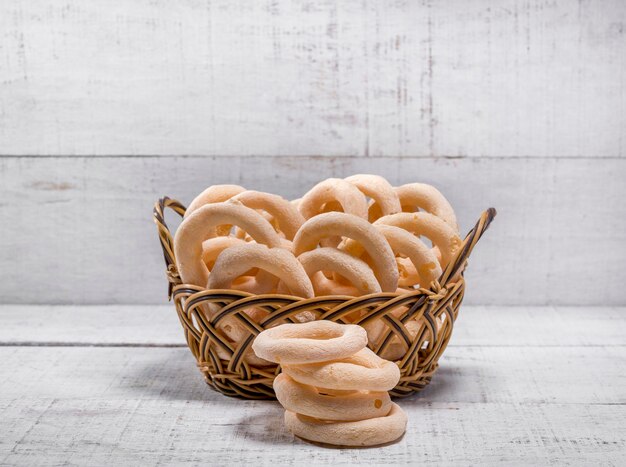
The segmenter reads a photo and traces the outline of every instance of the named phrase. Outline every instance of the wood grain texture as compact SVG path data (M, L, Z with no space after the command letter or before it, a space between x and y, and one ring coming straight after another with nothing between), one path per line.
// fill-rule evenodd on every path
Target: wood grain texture
M186 348L109 348L30 346L12 345L0 347L0 465L160 465L164 464L257 465L412 465L427 463L454 465L623 465L626 460L626 440L623 429L626 403L625 350L623 336L625 309L497 307L470 307L447 349L431 385L416 396L398 401L410 416L406 435L396 444L374 449L329 449L311 445L291 436L284 428L281 408L274 402L246 401L227 397L210 390L202 380ZM60 340L89 325L103 327L91 342L122 342L127 339L111 321L118 319L130 332L139 329L161 343L168 342L164 324L146 328L140 319L152 316L152 310L165 311L164 307L123 307L117 313L110 308L89 307L78 324L69 316L74 307L5 307L0 307L0 329L15 327L15 314L27 319L21 326L47 328L47 315L53 312L59 316L50 324L50 336L58 331ZM521 326L520 333L503 334L501 325ZM492 326L483 325L487 313ZM7 343L5 335L0 333L0 343ZM551 345L542 341L552 334Z
M560 346L546 347L523 345L516 347L491 345L464 348L462 340L455 337L456 345L446 349L430 387L402 404L410 407L417 403L430 402L546 404L626 404L626 376L622 370L626 361L626 346ZM188 348L73 347L56 347L47 345L38 347L26 346L1 346L0 353L3 363L0 389L3 399L31 398L70 399L83 397L113 399L135 398L139 392L150 398L168 397L177 400L190 400L197 399L218 401L222 398L232 399L212 391L205 383Z
M273 2L170 0L19 1L7 0L0 3L0 154L11 155L147 155L502 156L624 157L626 132L626 4L620 0L555 1L547 0L462 1L281 1Z
M43 345L72 346L144 346L148 347L159 346L186 346L182 329L173 304L163 305L99 305L83 306L19 305L0 305L0 345L38 346Z
M151 214L152 205L160 195L170 195L186 203L206 186L217 183L238 183L248 188L275 192L290 198L298 197L322 178L330 176L343 177L357 172L380 173L396 185L418 180L438 186L450 200L457 213L463 232L469 230L483 209L494 205L500 214L471 257L468 272L467 304L533 304L618 305L626 303L626 289L622 286L626 261L626 206L623 202L626 159L604 159L601 164L592 159L476 158L451 159L415 158L184 157L72 158L0 158L0 185L3 191L0 218L10 220L3 225L0 246L0 264L11 265L1 271L0 303L165 303L166 288L163 260ZM177 216L170 212L171 228L175 230Z
M0 345L13 346L37 346L48 345L67 346L156 347L187 346L173 304L162 305L0 305ZM477 306L463 305L449 346L472 347L526 347L553 347L618 346L626 343L626 307L577 307Z
M233 466L246 464L299 466L304 465L412 465L427 463L438 465L598 465L620 466L625 462L623 420L626 413L623 405L529 405L510 403L423 403L408 412L410 421L405 435L397 444L371 449L329 449L312 445L293 437L284 429L282 409L275 403L242 401L187 401L143 399L138 397L121 401L94 399L28 399L5 401L0 414L16 421L4 437L5 444L0 445L0 462L17 466L51 466L66 463L100 465L204 465Z

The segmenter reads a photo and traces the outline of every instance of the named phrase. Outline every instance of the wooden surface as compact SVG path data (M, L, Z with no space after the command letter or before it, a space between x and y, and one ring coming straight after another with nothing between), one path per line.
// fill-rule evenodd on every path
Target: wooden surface
M527 305L626 305L625 277L626 183L626 2L620 0L436 1L347 1L137 0L60 0L0 1L0 219L4 219L0 238L0 303L53 304L161 303L164 292L163 265L149 211L158 196L171 195L186 203L209 184L228 182L296 198L322 178L368 172L384 174L395 184L417 181L434 183L449 197L466 232L484 208L495 205L500 214L471 259L467 303Z
M465 156L622 157L626 155L626 4L621 0L445 1L317 1L173 0L60 0L0 1L0 78L0 153L11 155L190 155Z
M456 211L463 231L467 233L485 207L496 206L499 215L473 252L467 272L468 281L467 304L555 304L618 305L626 303L626 287L622 287L626 257L626 218L625 189L626 159L609 159L600 163L591 159L507 159L319 158L312 161L299 158L204 158L198 157L154 158L36 158L0 159L0 185L6 194L0 205L0 218L11 220L3 224L0 246L0 264L11 265L0 273L0 303L163 303L167 289L163 259L150 211L157 197L167 194L187 203L208 184L234 182L252 189L269 190L291 198L298 197L323 177L363 172L381 173L395 185L420 180L438 185L449 198ZM167 219L174 231L179 216L169 211Z
M626 308L546 307L463 307L451 342L431 385L417 396L398 401L409 414L408 432L400 442L383 448L350 450L321 448L292 437L283 427L282 411L276 402L254 402L228 398L210 390L204 383L185 344L171 306L143 306L45 307L0 305L0 311L0 465L160 465L165 464L254 465L380 465L384 464L509 465L623 465L626 461L626 435L623 427L626 414Z

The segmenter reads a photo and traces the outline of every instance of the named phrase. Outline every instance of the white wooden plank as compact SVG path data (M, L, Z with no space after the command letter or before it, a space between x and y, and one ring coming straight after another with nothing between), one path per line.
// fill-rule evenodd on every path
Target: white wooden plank
M573 346L607 346L624 345L626 341L626 307L542 307L462 306L459 316L455 324L453 338L449 345L458 346L508 346L537 347Z
M429 402L548 404L626 404L626 377L623 370L626 360L626 346L598 347L454 347L447 348L431 384L414 399L416 404ZM218 395L206 386L196 366L194 356L185 348L0 347L3 364L1 372L0 389L3 398L42 398L65 399L80 398L127 399L142 394L142 398L172 398L178 400L213 400Z
M1 348L0 353L3 363L0 380L0 427L3 432L0 462L11 465L51 465L65 462L85 464L137 464L214 462L239 464L245 461L298 465L299 459L314 458L318 464L355 462L368 465L382 461L410 464L422 460L460 464L510 462L602 462L620 465L626 440L621 429L626 405L623 370L626 350L625 346L598 348L530 348L523 350L506 348L449 348L431 385L417 397L399 400L411 419L407 434L398 444L375 450L330 450L305 444L285 432L277 403L244 401L225 397L208 389L199 376L187 349L157 348Z
M0 345L40 345L151 346L186 346L182 331L173 304L161 305L101 306L0 305ZM626 341L626 307L508 307L498 306L488 307L463 305L449 346L459 347L480 346L544 347L567 346L583 347L588 346L610 346L623 345Z
M81 465L255 465L413 465L425 463L452 465L623 465L626 460L623 421L626 411L623 406L567 404L563 405L473 404L442 403L420 404L412 407L401 401L409 415L408 431L398 443L376 449L330 449L308 444L290 435L283 426L281 410L277 403L244 401L221 397L218 401L180 401L163 399L111 401L96 399L28 399L0 401L0 423L15 422L0 443L0 463L7 465L49 466L62 464Z
M27 1L7 0L0 3L0 29L3 33L0 63L0 154L57 155L240 155L543 156L625 156L626 116L625 40L626 6L622 0L554 2L549 0L453 2L370 1L258 2L215 0L210 2L162 0Z
M241 157L102 158L0 158L1 218L11 220L3 224L0 246L0 263L6 265L0 285L0 303L164 303L166 291L163 260L151 216L152 203L165 193L186 203L209 184L235 182L252 189L272 191L288 197L298 197L322 178L364 172L384 174L395 185L417 180L435 184L447 195L457 212L463 230L468 231L485 207L496 206L500 213L473 254L468 270L467 304L533 304L620 305L626 303L626 288L622 287L626 257L626 205L622 202L625 192L626 159L606 159L600 164L592 159L518 159L494 158L470 159ZM177 215L169 215L174 230Z
M0 345L57 345L142 346L186 346L183 332L173 304L163 305L97 305L93 306L7 305L0 305Z
M275 402L246 401L222 396L206 387L187 348L169 348L6 346L0 348L0 465L144 465L181 464L240 465L253 462L258 465L364 465L433 463L451 465L537 465L588 464L623 465L626 460L626 438L623 430L626 402L625 348L623 337L624 308L579 308L466 307L465 326L458 326L454 344L447 349L431 385L416 396L398 401L410 416L407 434L396 444L375 449L327 449L297 440L284 429L281 407ZM0 307L0 329L33 328L43 338L58 333L59 341L95 331L94 321L101 324L100 340L115 332L123 342L154 313L167 312L166 307L86 307L4 307ZM158 336L170 326L163 318L146 327ZM513 328L518 328L519 340L515 340ZM47 332L37 329L48 324ZM543 343L552 334L553 342Z

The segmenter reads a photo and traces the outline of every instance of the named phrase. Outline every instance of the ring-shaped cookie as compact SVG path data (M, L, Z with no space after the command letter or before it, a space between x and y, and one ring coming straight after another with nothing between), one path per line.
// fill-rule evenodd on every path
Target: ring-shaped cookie
M306 323L293 324L289 323L265 330L256 337L252 345L253 350L260 358L282 364L291 364L314 363L347 358L365 348L367 344L367 336L365 331L362 327L355 325L342 325L328 320L319 320Z
M374 223L375 226L382 225L389 225L401 228L410 232L418 236L424 236L430 239L435 246L439 248L441 255L441 268L445 268L462 243L460 238L452 226L440 218L427 212L416 212L412 213L399 213L382 217Z
M230 285L232 289L248 292L254 294L259 294L273 292L278 280L275 276L269 274L265 271L259 271L258 268L253 268L237 279ZM243 240L233 236L221 236L212 238L203 242L203 248L202 259L209 271L213 268L215 261L221 252L227 248L245 244L247 243Z
M217 233L216 227L226 224L236 225L246 231L256 242L264 244L272 248L281 246L281 238L264 218L254 210L234 202L224 202L222 203L208 204L199 208L191 215L183 220L176 232L174 239L174 250L178 270L183 283L206 287L209 276L209 272L205 264L202 260L202 245L205 240L216 237Z
M316 296L335 295L342 295L357 296L381 292L381 288L370 266L362 260L334 248L322 247L302 254L298 258L303 265L313 284ZM384 327L381 321L375 321L364 325L369 340L381 333ZM333 271L342 281L327 278L324 273ZM351 320L351 314L346 317Z
M414 264L409 258L403 257L396 257L397 264L399 273L399 287L411 287L415 285L420 283L420 277L417 269Z
M371 268L363 261L349 254L333 248L323 247L303 253L298 258L310 278L317 296L340 294L337 288L347 289L346 284L339 284L325 276L321 271L332 271L338 273L350 283L358 291L360 295L381 292L381 288Z
M368 208L366 199L359 189L352 184L342 179L330 178L319 183L303 196L298 204L298 208L303 217L307 219L311 218L321 213L325 204L333 202L337 202L345 213L351 214L364 219L368 219Z
M383 292L393 292L397 289L398 281L398 272L393 252L382 233L366 220L346 213L332 212L315 216L304 223L296 235L293 242L293 251L296 256L316 248L321 239L333 236L343 236L351 238L360 243L373 260L373 270Z
M226 184L222 185L214 185L209 187L193 199L187 208L183 218L188 217L199 208L204 205L222 202L226 201L240 193L244 192L246 188L236 185L231 185Z
M276 221L280 230L284 234L287 239L292 240L298 230L305 220L296 207L282 197L273 194L255 191L245 191L233 197L233 199L240 202L247 207L257 210L262 210L270 214Z
M232 287L233 281L251 269L257 267L260 271L252 280L248 280L251 293L267 293L274 288L279 279L286 285L291 295L307 298L312 298L314 294L312 285L302 266L290 252L281 248L268 248L264 245L253 243L245 243L244 245L234 246L223 251L218 257L208 279L207 289L228 289ZM231 317L225 317L219 325L235 343L246 337L249 332L237 321ZM244 312L257 321L263 318L267 313L258 309L252 308ZM209 304L209 310L211 317L220 310L215 304ZM308 315L300 312L299 317L305 319L311 319ZM269 281L271 277L274 282L261 283L260 280ZM239 290L246 290L240 285Z
M309 278L298 260L287 250L280 248L269 248L264 245L256 243L244 243L246 244L231 247L225 250L219 255L209 276L206 288L211 289L228 289L234 280L253 268L257 268L266 271L280 279L287 287L292 295L304 298L310 298L314 296L313 288Z
M436 256L432 250L421 240L410 232L401 228L381 223L374 226L384 235L395 254L406 256L412 263L418 275L419 282L421 286L427 288L431 282L439 278L442 273L442 269ZM414 285L417 283L404 283L399 280L399 286L405 286Z
M206 264L209 271L211 270L215 261L221 252L227 248L247 243L243 240L232 236L220 236L206 240L202 244L202 261Z
M300 384L282 372L274 380L273 387L279 402L285 409L303 415L320 419L339 421L353 421L386 416L390 412L392 403L387 391L354 391L341 394L330 394L312 386Z
M422 287L428 287L432 281L440 277L442 269L434 250L428 247L420 238L403 228L376 222L374 226L384 235L395 255L399 276L399 285L403 287L415 285L419 282ZM339 245L339 249L357 257L362 257L365 252L361 245L350 238ZM372 258L364 257L365 262L369 264Z
M340 446L374 446L392 442L400 438L406 430L407 420L407 415L398 405L392 402L390 412L386 416L357 421L349 421L333 422L319 419L295 413L289 410L285 412L285 423L290 432L297 436L306 440Z
M453 227L458 235L459 229L455 213L449 202L441 192L431 185L420 183L411 183L397 187L395 191L399 198L402 206L407 206L411 208L418 207L446 221L449 225Z
M418 208L439 217L452 226L456 233L460 233L455 213L451 205L441 192L431 185L420 183L409 183L393 189L398 196L403 212L415 212ZM369 220L372 222L385 215L382 211L379 203L372 203L369 207Z
M283 371L293 379L303 384L307 384L320 388L324 388L344 390L358 390L387 391L393 389L400 379L400 370L395 363L382 359L368 348L364 348L348 358L325 363L289 364L282 364Z
M279 232L278 223L267 211L257 210L258 213L268 221L277 232ZM237 238L242 239L246 241L252 241L251 237L243 230L236 228L234 234ZM230 199L234 201L234 198Z
M385 178L377 175L367 174L358 174L346 178L345 180L354 185L364 194L375 201L379 207L382 215L387 215L402 212L400 201L394 189Z

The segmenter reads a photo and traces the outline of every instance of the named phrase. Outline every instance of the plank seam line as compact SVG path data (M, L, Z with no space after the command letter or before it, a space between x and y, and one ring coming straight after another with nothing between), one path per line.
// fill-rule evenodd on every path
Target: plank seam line
M413 398L400 399L400 405L405 404L401 401L406 401L405 408L409 410L420 407L430 410L459 410L459 407L453 406L474 405L494 405L533 406L539 407L552 406L590 406L594 407L613 406L622 407L626 406L626 401L614 402L579 402L531 400L504 401L495 399L491 400L462 401L458 400L440 401L433 401L425 399ZM132 398L108 398L105 396L100 396L95 398L81 397L61 397L29 396L21 398L8 398L3 400L8 401L18 401L31 400L44 401L51 400L55 402L74 401L85 401L89 402L96 401L114 402L119 401L133 401L137 400L146 401L163 401L162 397L149 397L140 399ZM211 424L214 426L228 426L240 424L236 424L224 423L226 424Z
M262 154L234 155L225 154L217 155L186 154L176 155L140 154L136 155L120 154L89 155L85 154L69 155L32 155L0 154L0 159L5 158L21 159L21 158L44 159L143 159L152 158L156 159L175 158L203 159L220 158L230 159L235 158L264 158L287 159L312 159L317 160L330 159L354 160L373 159L422 159L445 160L472 160L483 159L488 160L493 159L516 160L556 160L560 159L573 160L626 160L626 156L616 155L603 156L583 155L579 156L567 155L546 156L542 155L505 155L493 156L477 155L463 156L441 155L368 155L328 155L312 154L290 155L266 155Z
M429 407L427 408L437 410L439 407L432 407L432 404L463 405L483 404L488 405L493 404L504 405L527 406L575 406L579 405L586 406L626 406L626 401L614 402L574 402L558 401L554 402L541 400L537 401L530 400L526 401L522 400L514 401L504 401L495 399L491 400L471 401L439 401L435 402L424 399L406 399L409 400L414 400ZM410 408L416 407L412 405L406 406ZM447 407L441 410L451 410ZM458 409L456 407L452 407L452 409Z

